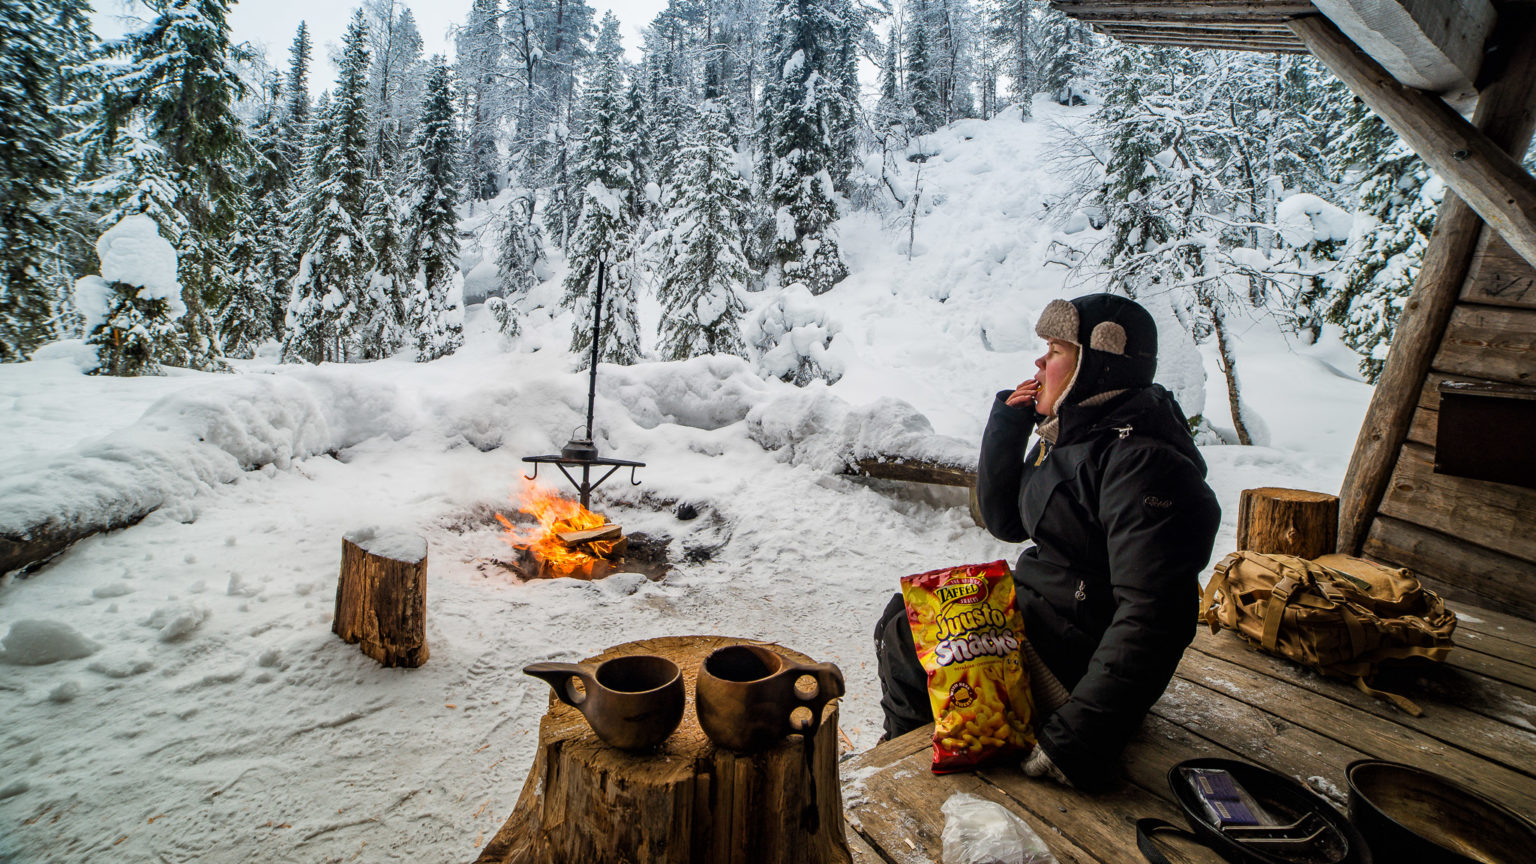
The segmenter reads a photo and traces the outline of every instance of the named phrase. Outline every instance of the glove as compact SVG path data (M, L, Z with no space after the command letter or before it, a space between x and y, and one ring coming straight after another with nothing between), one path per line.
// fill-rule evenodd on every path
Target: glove
M1034 777L1047 777L1056 781L1065 786L1071 788L1072 784L1061 770L1053 763L1043 747L1037 745L1024 762L1023 769L1027 776Z

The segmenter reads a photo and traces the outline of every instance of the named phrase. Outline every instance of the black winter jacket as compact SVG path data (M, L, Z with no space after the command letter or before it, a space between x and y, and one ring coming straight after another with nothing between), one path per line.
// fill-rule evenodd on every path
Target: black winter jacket
M1036 418L1032 411L1005 405L1009 390L998 393L985 431L978 467L978 497L985 524L996 537L1009 542L1035 541L1018 558L1014 574L1027 639L1072 695L1068 703L1037 726L1038 737L1048 756L1079 789L1099 788L1115 776L1119 753L1165 688L1194 632L1199 574L1209 562L1221 511L1205 480L1206 469L1176 402L1163 387L1155 385L1121 394L1100 407L1062 406L1056 446L1041 442L1024 454Z

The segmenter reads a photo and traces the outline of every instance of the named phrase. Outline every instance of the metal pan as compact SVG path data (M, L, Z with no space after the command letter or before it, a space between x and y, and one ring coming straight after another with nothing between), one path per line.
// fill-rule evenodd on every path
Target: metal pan
M1349 787L1349 815L1380 861L1407 861L1413 864L1505 864L1536 859L1536 826L1511 810L1455 782L1412 766L1378 760L1359 760L1345 769Z

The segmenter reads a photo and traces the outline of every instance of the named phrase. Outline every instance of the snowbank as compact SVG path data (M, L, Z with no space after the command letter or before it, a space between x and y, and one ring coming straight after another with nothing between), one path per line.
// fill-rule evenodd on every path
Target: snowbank
M837 473L855 461L870 458L904 457L974 471L979 440L971 441L936 434L930 421L910 405L890 396L856 408L818 384L777 397L753 408L746 417L749 436L766 449L780 451L786 462Z
M152 404L136 422L109 435L76 446L28 470L13 472L0 481L0 535L15 537L81 529L99 530L126 525L171 502L186 508L197 494L267 464L286 470L295 459L341 449L378 434L403 435L411 424L390 384L366 377L326 369L297 371L292 375L224 378L168 396Z

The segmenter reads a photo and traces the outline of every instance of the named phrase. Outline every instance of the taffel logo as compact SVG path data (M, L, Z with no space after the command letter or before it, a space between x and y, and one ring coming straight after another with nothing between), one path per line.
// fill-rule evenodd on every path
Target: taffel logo
M970 605L982 602L986 597L986 580L977 578L962 577L952 580L948 583L937 588L935 594L942 604L955 604Z

